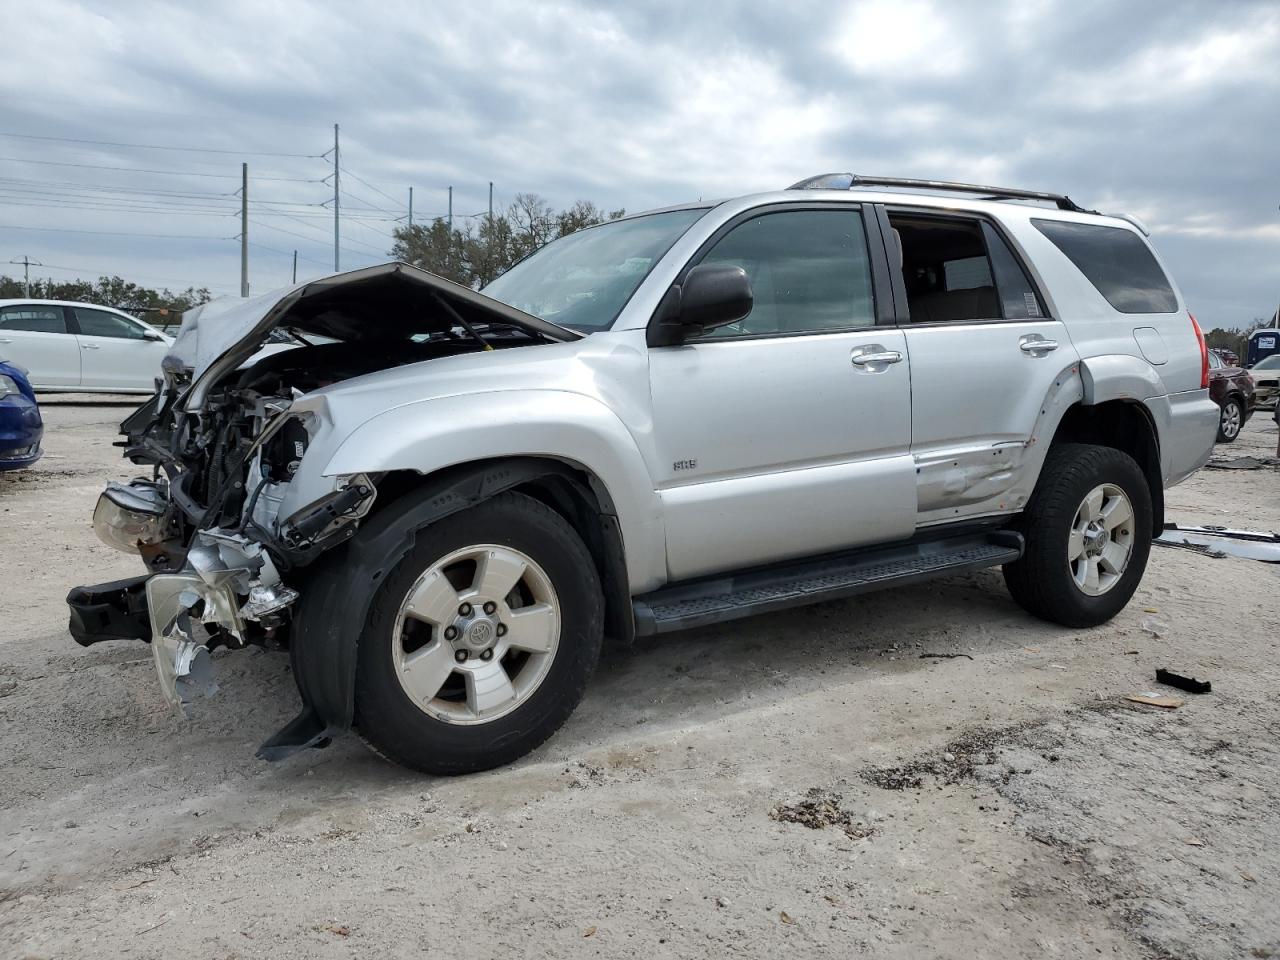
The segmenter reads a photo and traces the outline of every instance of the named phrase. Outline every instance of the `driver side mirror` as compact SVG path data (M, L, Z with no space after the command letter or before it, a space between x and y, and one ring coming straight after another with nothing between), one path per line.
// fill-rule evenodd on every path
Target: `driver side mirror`
M151 330L143 331L143 339L148 341L157 342L161 342L165 339L162 335L155 331Z
M677 345L719 327L741 320L752 311L753 297L749 278L741 267L728 264L701 264L689 270L682 284L673 285L664 297L646 333L649 347Z

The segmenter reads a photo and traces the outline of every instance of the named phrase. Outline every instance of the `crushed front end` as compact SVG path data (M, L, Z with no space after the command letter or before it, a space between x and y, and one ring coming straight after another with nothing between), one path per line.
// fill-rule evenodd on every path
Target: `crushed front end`
M165 699L177 708L214 689L209 651L258 645L290 646L294 652L313 650L320 677L307 686L295 671L308 717L318 685L333 687L340 702L355 678L350 658L334 658L295 618L309 599L326 603L341 592L344 567L319 573L312 564L351 540L376 504L385 475L325 473L335 453L355 428L394 404L413 401L423 389L418 374L398 377L400 394L387 394L374 378L397 368L468 354L574 339L580 336L405 264L392 263L312 281L257 298L214 301L187 313L154 395L120 424L124 456L149 472L142 478L107 485L94 512L94 529L104 543L139 556L147 572L133 579L75 588L69 593L70 633L82 646L118 638L149 642ZM351 717L334 707L327 729L346 729ZM284 738L293 744L316 745L327 738L318 733ZM339 640L353 651L358 625L352 623ZM330 622L312 628L326 634L338 629ZM345 383L363 378L359 389Z

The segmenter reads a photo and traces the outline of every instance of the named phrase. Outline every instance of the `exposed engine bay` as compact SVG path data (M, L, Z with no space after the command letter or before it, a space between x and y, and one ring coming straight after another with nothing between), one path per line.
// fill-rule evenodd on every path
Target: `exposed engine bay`
M295 478L318 430L317 417L302 401L321 389L379 371L460 355L576 338L574 334L403 264L391 264L303 285L250 311L251 302L238 301L223 315L186 317L157 393L121 423L125 457L151 470L151 476L108 485L95 509L94 526L103 542L140 555L150 574L137 580L73 589L71 633L82 644L128 635L150 641L165 697L176 707L214 688L206 666L210 649L287 641L292 608L303 585L297 571L351 537L378 500L380 476L361 474L322 478L312 469L316 496L299 505ZM292 342L261 347L273 331L283 331ZM234 339L236 324L248 332Z

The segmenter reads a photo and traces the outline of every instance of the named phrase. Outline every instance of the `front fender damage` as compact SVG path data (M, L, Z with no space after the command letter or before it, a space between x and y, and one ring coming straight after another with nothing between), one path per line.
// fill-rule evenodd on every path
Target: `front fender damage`
M536 458L518 458L495 464L468 465L451 469L431 479L423 488L403 497L369 518L347 544L330 552L308 568L312 576L295 610L295 629L290 650L292 669L304 705L301 713L259 747L258 757L278 761L308 747L322 747L354 725L357 646L376 594L386 576L411 549L419 531L449 515L468 508L516 486L549 476L572 476L572 469L560 463ZM611 506L603 503L600 509L611 511Z

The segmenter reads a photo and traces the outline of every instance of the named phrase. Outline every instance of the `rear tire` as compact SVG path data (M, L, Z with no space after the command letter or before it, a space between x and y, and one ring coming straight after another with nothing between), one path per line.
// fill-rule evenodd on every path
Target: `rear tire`
M1129 455L1111 448L1087 444L1063 443L1052 446L1045 460L1037 487L1019 525L1027 546L1021 559L1003 567L1005 581L1015 601L1034 616L1070 627L1089 627L1108 621L1128 603L1141 579L1149 556L1152 531L1151 494L1141 469Z
M355 726L373 750L402 765L430 774L451 775L480 771L509 763L539 746L561 726L579 702L599 657L603 631L603 597L593 558L569 522L541 502L519 493L505 493L421 530L413 547L389 574L372 601L370 617L359 641L355 699Z

